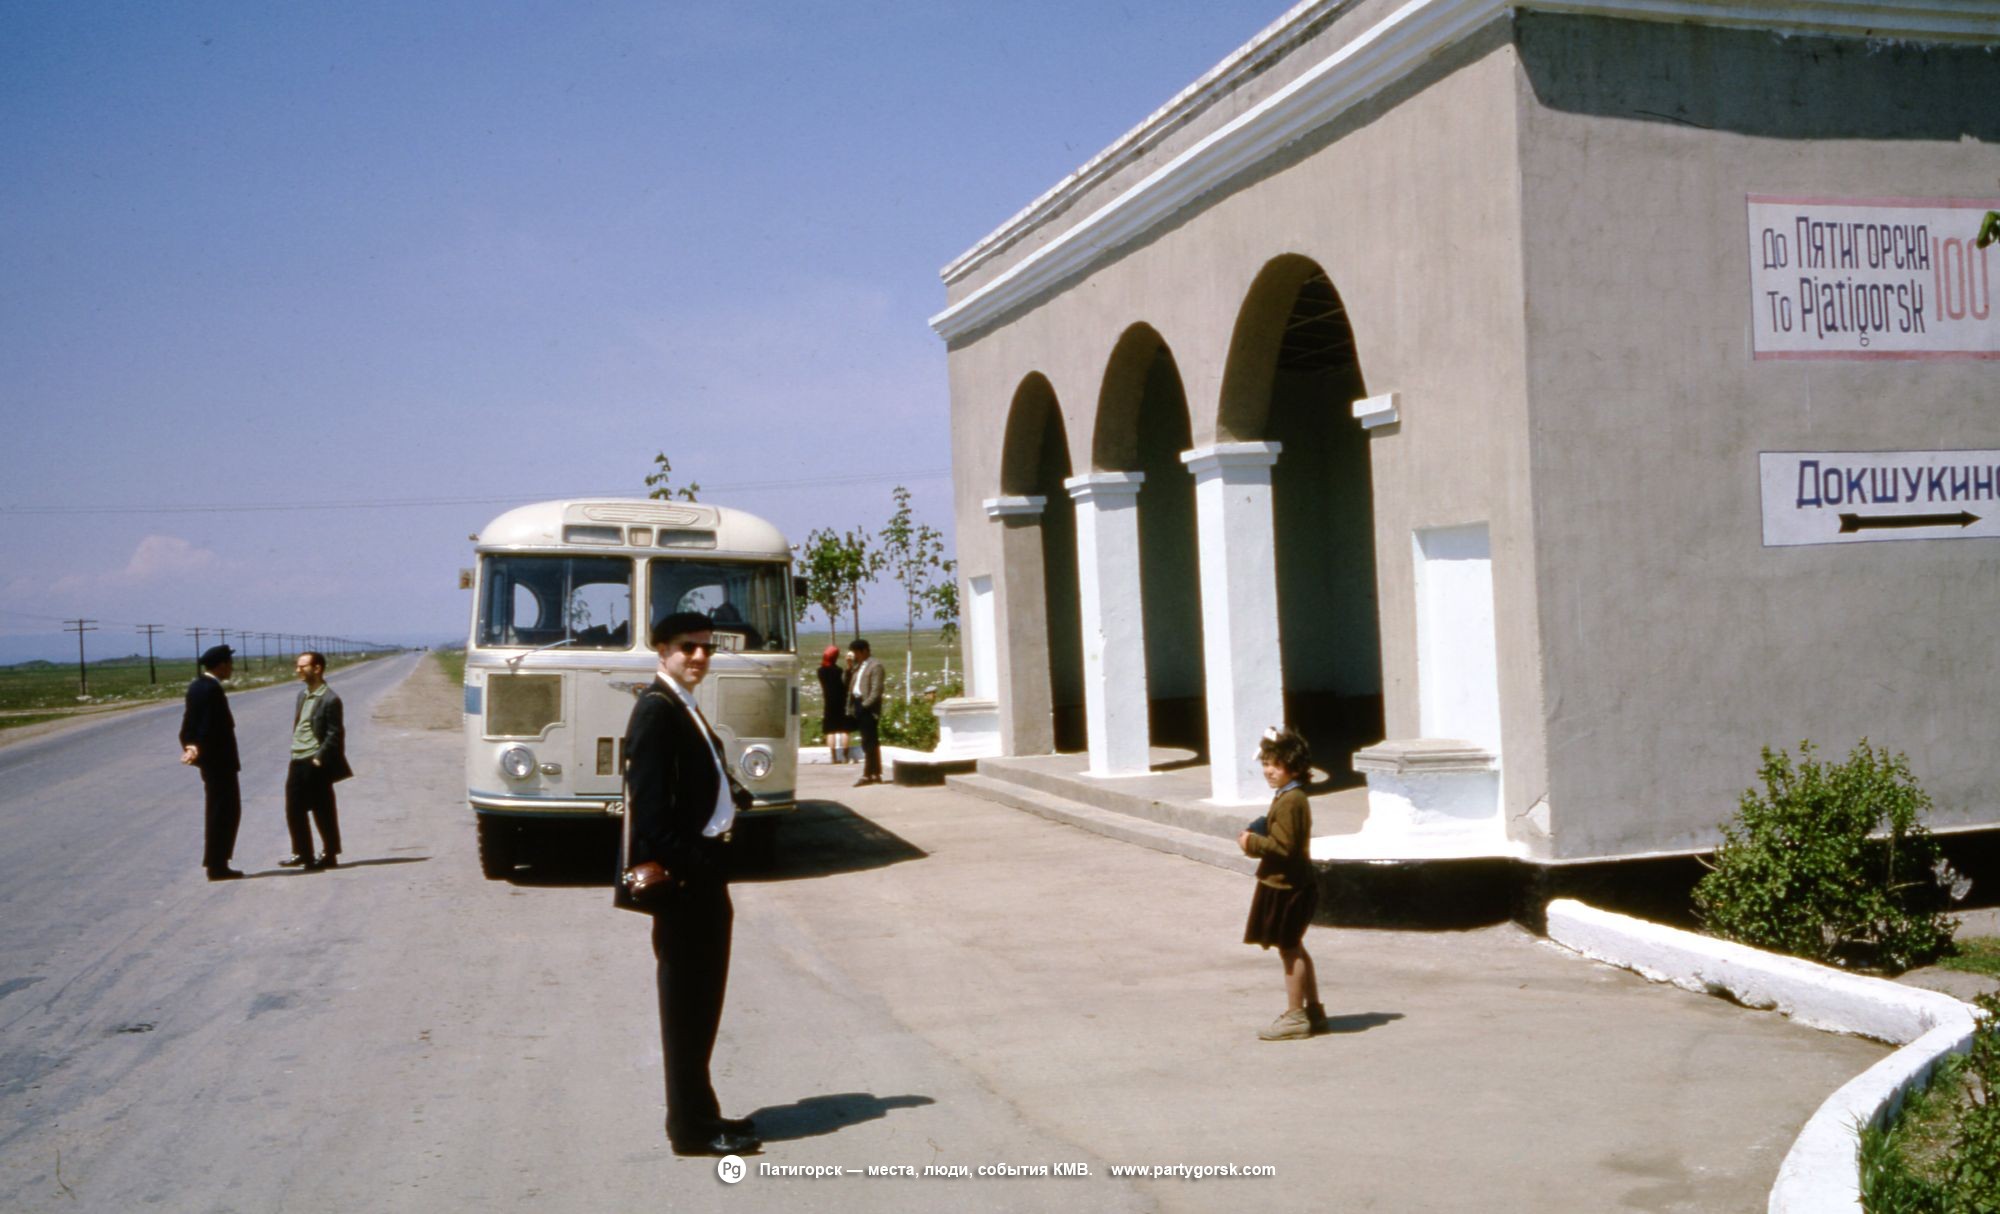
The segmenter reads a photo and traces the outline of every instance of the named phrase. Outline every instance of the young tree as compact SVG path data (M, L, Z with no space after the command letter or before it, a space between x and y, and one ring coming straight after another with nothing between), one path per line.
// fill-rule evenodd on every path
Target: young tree
M897 508L880 534L883 555L889 570L904 589L906 610L906 668L904 688L905 704L910 700L913 671L914 625L920 605L928 602L936 582L936 576L943 562L943 535L933 528L914 520L910 502L912 495L906 487L898 486L892 491Z
M939 566L939 581L927 592L926 599L931 611L931 618L940 624L941 639L945 647L944 682L950 683L951 653L960 640L958 587L955 579L956 563L954 559L944 559Z
M853 555L851 571L845 589L851 602L854 636L859 637L859 610L864 594L863 587L872 582L884 569L887 559L883 553L875 549L867 532L859 530L851 530L843 536L843 543Z
M805 594L801 602L801 619L805 608L816 607L828 618L832 643L838 644L838 615L849 596L851 583L861 572L862 554L852 549L847 541L829 527L813 530L799 552L800 575L805 579Z
M645 477L645 483L650 489L649 498L655 500L672 500L677 497L682 501L695 502L700 488L699 484L692 482L678 489L671 488L670 481L672 470L669 458L662 452L653 457L657 470Z

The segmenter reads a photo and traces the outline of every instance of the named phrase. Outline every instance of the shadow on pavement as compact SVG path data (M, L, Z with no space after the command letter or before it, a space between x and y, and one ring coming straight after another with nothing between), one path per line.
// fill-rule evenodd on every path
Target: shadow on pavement
M430 856L390 857L350 861L343 858L331 871L337 872L349 869L420 863L430 861ZM245 879L251 880L278 877L303 876L320 876L322 870L303 871L296 868L272 868L245 872Z
M927 856L924 851L836 801L802 801L797 809L781 816L743 822L735 829L731 852L732 882L744 883L801 880L876 869ZM615 879L618 849L617 825L613 822L524 826L515 848L520 864L507 880L519 887L608 887Z
M1325 1029L1314 1035L1350 1034L1363 1032L1373 1028L1381 1027L1405 1017L1402 1013L1369 1012L1327 1017Z
M843 1093L809 1097L789 1105L764 1107L752 1112L758 1136L767 1142L795 1140L831 1134L851 1126L886 1117L893 1110L934 1105L934 1098L917 1095L879 1097L869 1093Z
M870 870L925 857L928 853L842 804L828 801L805 801L781 820L752 823L748 832L739 834L732 879L743 883L806 879Z

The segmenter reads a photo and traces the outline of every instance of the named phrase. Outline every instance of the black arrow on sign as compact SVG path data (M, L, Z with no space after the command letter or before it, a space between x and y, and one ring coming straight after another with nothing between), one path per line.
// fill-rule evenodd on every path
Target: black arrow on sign
M1950 526L1966 527L1979 521L1979 517L1964 511L1954 514L1862 515L1850 513L1840 513L1840 532L1844 534L1871 529L1887 529Z

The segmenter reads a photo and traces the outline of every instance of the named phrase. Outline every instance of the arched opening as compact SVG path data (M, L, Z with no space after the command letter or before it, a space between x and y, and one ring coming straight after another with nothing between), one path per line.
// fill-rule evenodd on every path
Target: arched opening
M1093 439L1093 465L1097 471L1139 471L1146 478L1139 492L1140 561L1151 743L1207 753L1207 730L1194 483L1179 456L1192 445L1190 418L1181 378L1170 348L1152 327L1138 323L1123 334L1107 366Z
M1001 467L1002 493L1009 496L1046 498L1046 503L1034 521L1021 524L1038 532L1043 621L1047 660L1044 678L1055 751L1077 752L1086 748L1082 669L1083 665L1074 504L1062 482L1072 474L1065 428L1054 390L1045 377L1035 373L1023 381L1014 398L1005 435ZM1011 665L1015 681L1029 675L1018 662ZM1009 612L1018 612L1023 604L1010 597Z
M1341 298L1323 269L1307 258L1288 255L1271 261L1258 276L1239 316L1223 387L1219 428L1226 441L1277 441L1284 448L1272 473L1273 517L1282 670L1287 720L1308 738L1319 764L1340 784L1359 784L1362 778L1348 770L1351 753L1384 737L1380 634L1368 437L1351 415L1351 402L1367 395L1352 330Z

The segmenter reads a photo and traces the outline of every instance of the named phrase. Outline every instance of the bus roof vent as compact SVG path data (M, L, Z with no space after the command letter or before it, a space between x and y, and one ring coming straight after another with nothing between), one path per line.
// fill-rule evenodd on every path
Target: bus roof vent
M717 516L713 508L694 505L677 505L662 503L618 502L590 504L581 508L581 515L593 521L608 523L663 524L672 527L686 527L698 525L715 525Z

